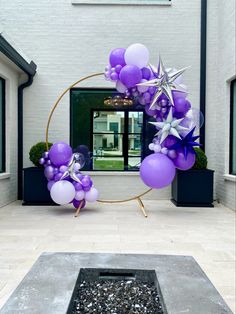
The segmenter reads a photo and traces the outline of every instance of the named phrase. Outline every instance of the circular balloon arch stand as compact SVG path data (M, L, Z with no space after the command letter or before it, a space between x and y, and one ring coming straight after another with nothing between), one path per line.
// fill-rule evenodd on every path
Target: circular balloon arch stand
M96 73L82 78L77 81L64 90L58 98L52 108L49 115L46 128L46 145L47 151L49 148L49 130L52 118L54 113L60 102L64 96L72 88L81 83L94 77L101 76L105 75L103 74L105 73ZM126 199L118 200L108 200L98 199L97 202L102 203L111 203L109 204L125 203L130 201L135 200L137 201L144 216L146 219L148 216L145 207L141 198L152 190L152 188L149 188L149 189L140 194L131 197ZM82 207L82 201L79 206L76 210L75 217L77 217Z

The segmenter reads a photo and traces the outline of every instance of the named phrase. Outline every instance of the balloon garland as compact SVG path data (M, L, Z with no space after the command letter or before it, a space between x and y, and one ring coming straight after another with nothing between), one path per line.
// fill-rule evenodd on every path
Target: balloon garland
M182 82L182 75L186 68L180 70L165 68L160 57L157 69L149 63L149 51L143 44L134 44L126 48L117 48L111 51L109 58L109 63L106 67L104 73L106 80L115 82L117 91L143 105L147 114L153 117L155 121L150 123L156 128L157 132L149 148L153 152L142 161L140 168L140 176L142 180L148 187L158 189L168 186L174 180L176 169L189 170L195 162L195 155L194 146L201 146L196 141L200 136L194 135L195 131L201 127L202 119L200 112L196 109L192 108L190 103L187 99L188 92L186 86ZM98 201L98 191L94 186L90 176L81 174L81 170L90 154L85 146L81 145L73 152L71 147L63 142L54 143L49 151L45 152L40 160L40 164L45 167L44 173L48 181L47 187L54 202L61 205L72 203L78 211L86 205L86 201L93 202ZM86 78L84 78L69 87L59 98L49 116L46 139L48 143L48 129L51 117L59 101L69 89ZM87 78L93 77L100 74L91 75ZM136 198L141 201L138 195Z

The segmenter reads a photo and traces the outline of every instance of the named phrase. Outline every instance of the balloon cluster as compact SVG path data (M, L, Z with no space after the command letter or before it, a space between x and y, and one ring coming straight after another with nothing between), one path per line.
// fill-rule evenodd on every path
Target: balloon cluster
M81 174L80 170L84 165L85 162L83 153L73 153L72 148L67 144L63 142L59 142L52 145L49 152L45 152L42 156L39 161L41 165L45 166L44 173L48 181L47 187L50 192L51 197L55 203L62 205L73 203L75 208L82 208L86 205L86 201L91 202L95 202L98 197L98 191L94 187L90 176Z
M152 143L148 146L154 153L146 157L142 162L140 168L140 175L144 183L150 187L155 188L162 188L169 185L175 177L176 169L187 170L191 168L195 162L195 155L194 146L201 146L195 141L200 137L193 135L195 131L200 128L203 121L200 111L194 108L191 108L191 104L187 98L187 88L183 83L182 75L186 68L178 70L171 68L165 68L161 59L156 67L149 64L149 53L147 48L141 44L134 44L126 48L118 48L111 51L109 58L109 64L105 69L105 79L116 82L116 88L118 92L123 93L127 96L136 99L140 104L145 106L146 113L154 118L156 122L149 122L156 127L157 131Z

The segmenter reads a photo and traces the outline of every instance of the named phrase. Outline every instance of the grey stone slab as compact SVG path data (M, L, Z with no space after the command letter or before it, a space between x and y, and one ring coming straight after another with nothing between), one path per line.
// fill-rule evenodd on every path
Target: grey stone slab
M217 314L232 313L220 295L197 263L191 256L160 255L132 254L106 254L84 253L44 253L39 258L25 277L13 293L0 312L2 314L65 314L67 310L73 290L80 268L102 268L155 269L168 313L169 314L179 314L183 313L194 314Z

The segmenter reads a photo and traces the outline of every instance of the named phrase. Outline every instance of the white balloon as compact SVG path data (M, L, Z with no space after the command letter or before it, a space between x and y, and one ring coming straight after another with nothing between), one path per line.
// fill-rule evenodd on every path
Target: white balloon
M126 64L129 65L134 65L140 68L141 69L146 66L147 66L149 59L149 52L147 48L142 44L137 43L131 45L127 48L124 56Z
M55 203L62 205L68 204L69 203L74 199L75 195L75 189L72 183L68 181L64 180L62 180L54 183L50 191L51 197Z
M121 93L126 93L124 92L128 89L127 88L119 79L116 83L116 87L117 91Z
M78 191L77 191L75 195L75 199L78 200L83 200L85 196L85 192L82 190Z
M85 193L85 200L89 202L95 202L98 198L99 193L98 192L96 188L92 187L89 191Z

